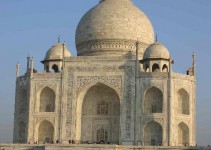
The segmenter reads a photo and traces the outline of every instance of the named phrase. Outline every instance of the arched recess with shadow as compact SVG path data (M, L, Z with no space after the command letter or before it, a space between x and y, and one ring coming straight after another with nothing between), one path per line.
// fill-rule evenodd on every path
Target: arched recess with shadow
M146 91L145 95L144 104L144 113L162 113L163 111L163 95L161 90L153 86L154 87L152 87Z
M44 121L40 123L38 131L38 142L41 143L52 143L54 139L54 127L52 123L46 120L44 120Z
M21 143L25 143L26 141L25 142L26 136L26 126L24 122L22 121L21 121L18 126L18 142Z
M152 72L160 72L160 68L158 64L154 63L156 64L153 64L152 68Z
M22 91L21 89L21 93L19 105L19 112L21 113L25 113L27 109L27 92L24 88Z
M179 147L180 146L188 146L189 144L189 129L187 125L183 122L182 121L179 125L178 123L178 137L177 138Z
M182 114L189 115L190 111L189 96L188 92L184 89L180 89L177 93L178 99L177 98L177 103L176 107L177 105L178 114Z
M59 69L57 65L55 63L52 67L52 68L56 74L57 73L59 72Z
M81 140L84 141L88 141L99 142L101 141L113 143L119 143L119 132L120 126L119 128L120 116L120 100L118 95L115 90L108 86L102 83L97 83L88 89L83 99L82 105L82 109L81 124Z
M144 128L144 142L143 140L144 145L149 145L154 146L158 145L156 146L161 146L162 144L163 135L163 131L162 126L158 123L154 121L150 121L152 122L147 123Z
M40 95L40 104L39 108L40 112L54 112L55 110L55 96L56 98L55 93L52 89L48 88L50 87L45 87L42 91Z
M165 63L162 68L162 72L168 72L168 67Z

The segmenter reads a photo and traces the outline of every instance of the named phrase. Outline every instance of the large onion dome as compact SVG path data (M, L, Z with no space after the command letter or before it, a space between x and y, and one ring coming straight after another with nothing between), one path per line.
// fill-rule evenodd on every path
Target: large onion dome
M154 42L154 31L150 21L146 15L137 7L133 4L131 0L101 0L99 4L94 7L85 14L80 21L77 27L76 34L76 42L77 52L78 56L85 55L98 56L96 55L111 56L122 56L132 51L135 55L135 48L136 50L135 43L138 41L142 46L142 50L139 50L143 57L143 53L146 47Z

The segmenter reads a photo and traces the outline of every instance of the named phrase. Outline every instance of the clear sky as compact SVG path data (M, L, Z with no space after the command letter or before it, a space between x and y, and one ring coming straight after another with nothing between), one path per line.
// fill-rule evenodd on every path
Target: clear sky
M71 50L72 54L76 56L75 42L74 40L76 27L83 14L93 6L100 0L0 0L0 62L1 66L0 73L0 143L12 141L13 120L15 91L15 67L18 60L21 65L21 75L26 71L26 57L28 53L35 58L35 68L41 72L44 68L40 62L44 57L46 52L51 46L57 42L58 35L61 35L61 40L66 42L69 49ZM197 141L198 145L206 145L211 144L211 83L210 79L211 75L211 52L210 48L211 40L211 0L132 0L136 5L145 12L150 19L158 36L158 40L162 43L166 45L175 61L174 68L175 72L185 73L187 69L192 63L192 54L194 50L197 57Z

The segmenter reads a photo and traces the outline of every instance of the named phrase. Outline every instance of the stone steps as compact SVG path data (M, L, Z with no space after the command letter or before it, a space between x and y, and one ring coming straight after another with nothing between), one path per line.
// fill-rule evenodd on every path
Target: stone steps
M0 144L0 150L211 150L211 148L205 147L175 147L157 146L134 146L116 145L110 145L86 144L47 144L43 145L25 144Z

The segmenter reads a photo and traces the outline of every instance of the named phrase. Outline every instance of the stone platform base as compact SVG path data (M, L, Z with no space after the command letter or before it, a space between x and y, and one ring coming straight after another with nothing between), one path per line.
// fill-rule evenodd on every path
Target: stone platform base
M115 145L94 145L88 144L90 145L82 144L75 144L77 145L71 144L72 145L66 144L54 144L48 145L50 144L42 145L24 144L0 144L0 150L211 150L211 148L199 147L173 147L155 146L133 146Z

